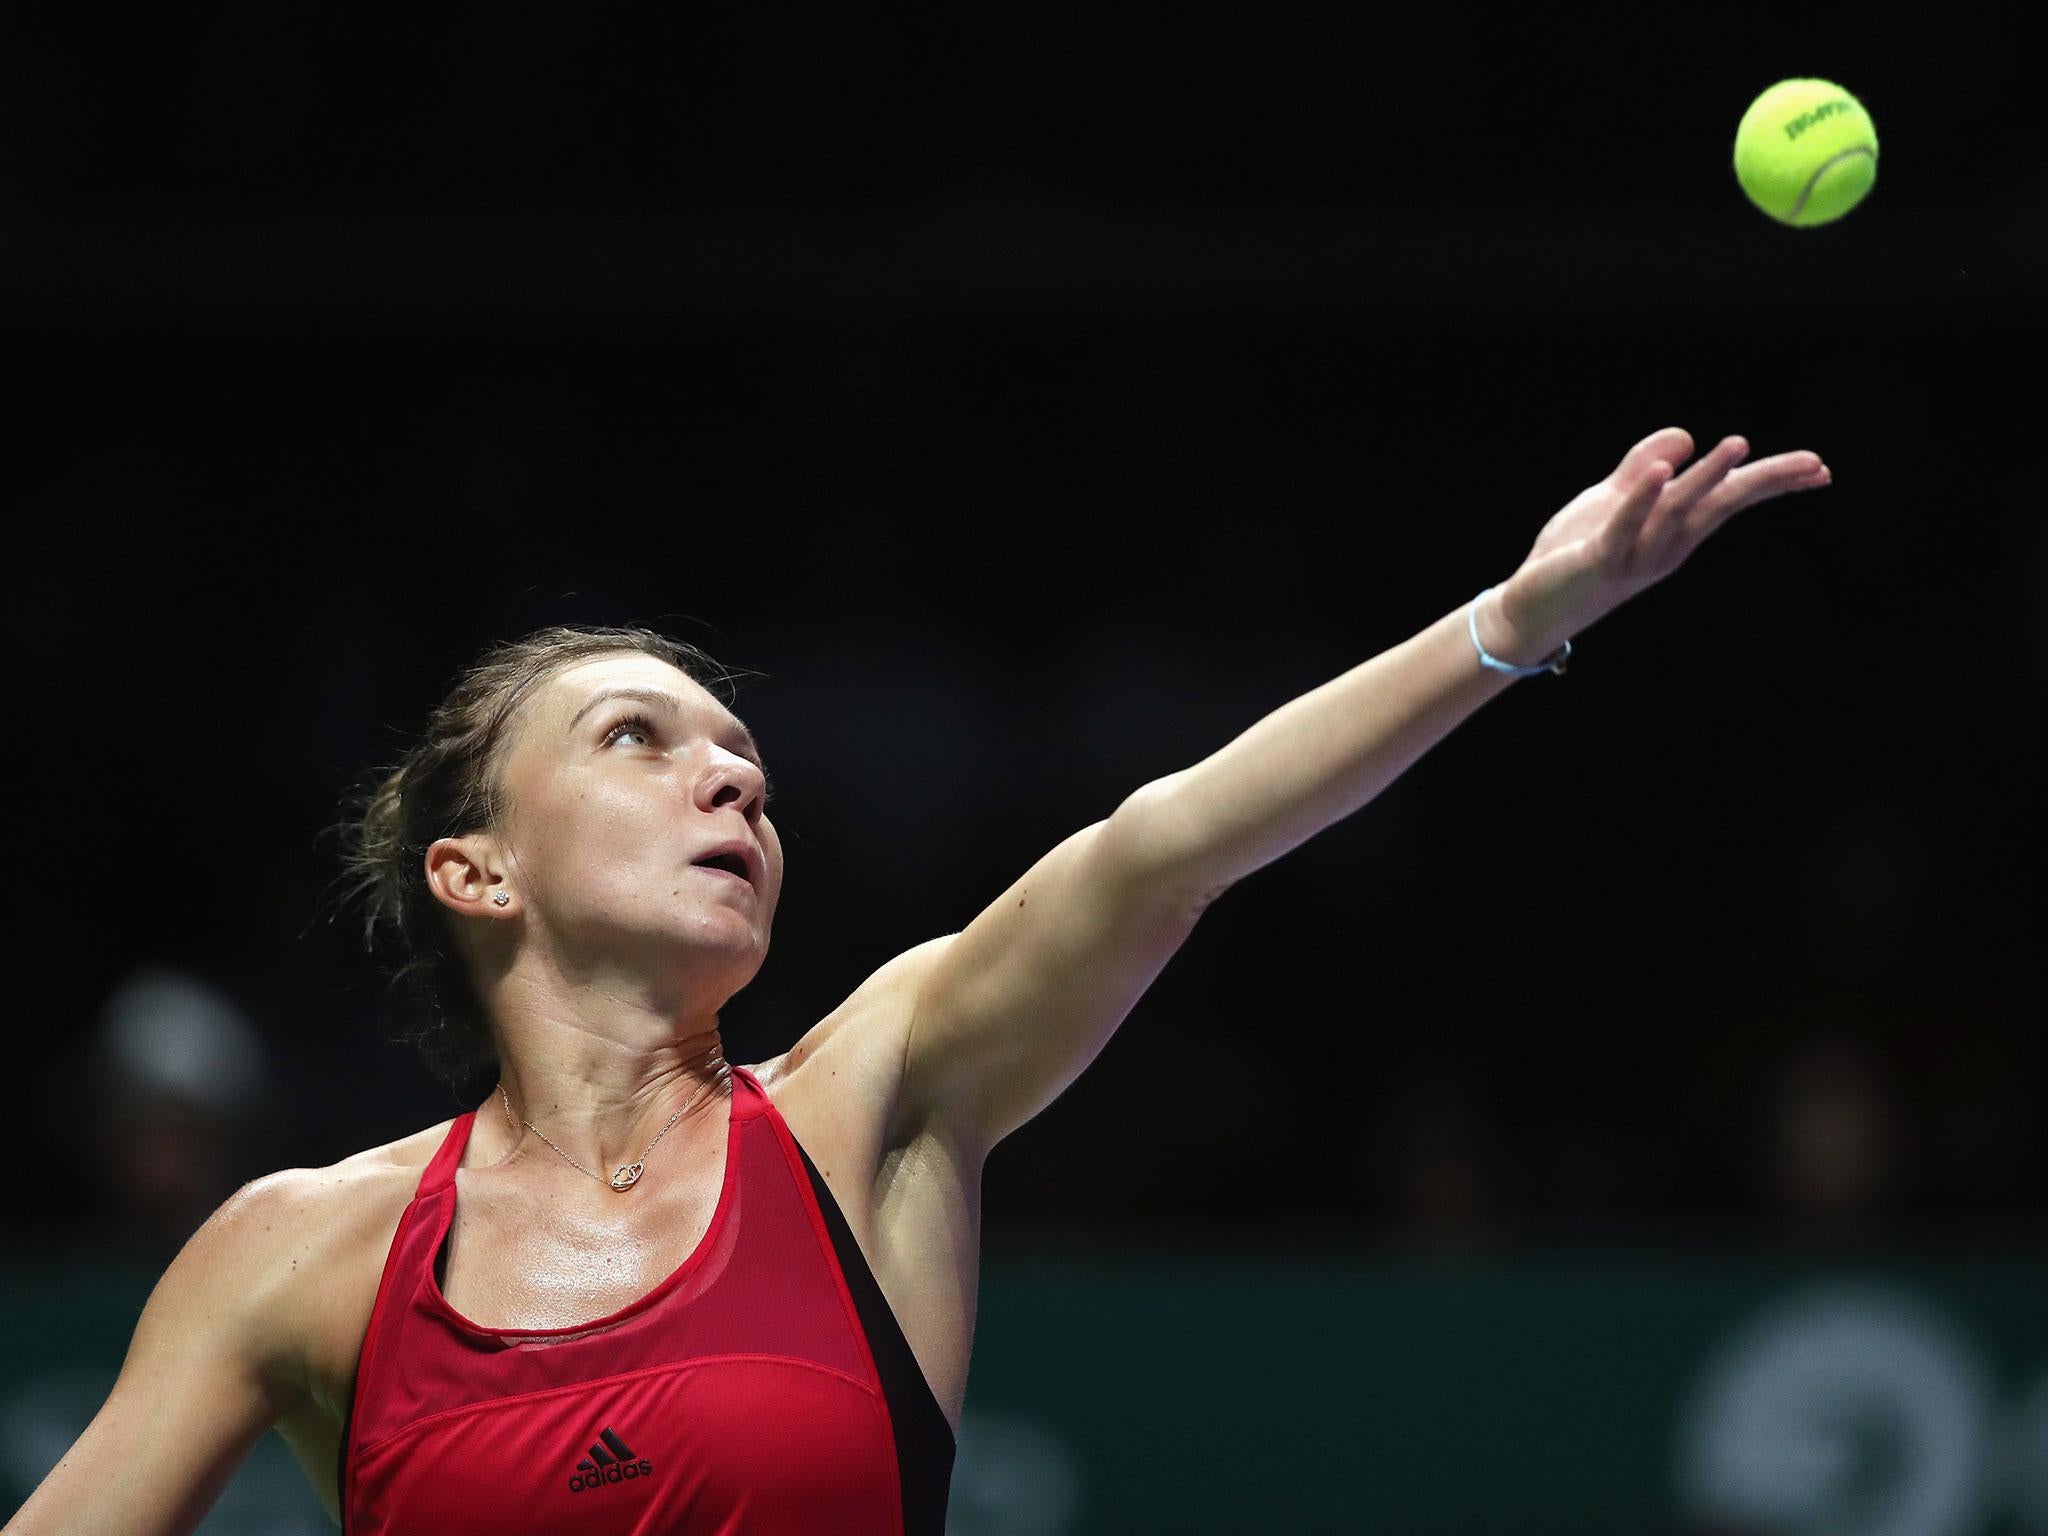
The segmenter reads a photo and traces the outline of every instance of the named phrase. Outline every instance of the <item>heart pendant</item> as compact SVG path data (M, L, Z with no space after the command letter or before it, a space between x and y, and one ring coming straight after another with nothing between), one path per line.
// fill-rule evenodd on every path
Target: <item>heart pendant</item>
M610 1183L613 1190L622 1191L631 1188L641 1175L644 1165L638 1161L630 1165L620 1167L611 1178Z

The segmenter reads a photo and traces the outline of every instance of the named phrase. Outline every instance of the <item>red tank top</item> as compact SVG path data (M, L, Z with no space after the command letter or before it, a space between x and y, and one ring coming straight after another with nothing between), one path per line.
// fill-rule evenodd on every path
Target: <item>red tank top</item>
M723 1186L713 1218L696 1251L647 1295L602 1319L564 1329L485 1329L460 1316L443 1297L435 1272L456 1204L455 1174L476 1114L457 1117L397 1226L366 1334L341 1451L343 1530L351 1536L423 1533L457 1536L573 1531L579 1536L807 1536L819 1532L942 1536L955 1438L827 1186L752 1073L734 1068Z

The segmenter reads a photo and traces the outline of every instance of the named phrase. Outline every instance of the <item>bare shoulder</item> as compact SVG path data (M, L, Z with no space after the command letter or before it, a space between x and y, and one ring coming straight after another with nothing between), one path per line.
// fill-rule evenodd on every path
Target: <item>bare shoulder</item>
M284 1169L253 1180L230 1197L195 1235L193 1245L261 1267L273 1261L284 1264L288 1273L346 1248L385 1216L387 1205L392 1227L431 1153L435 1129L350 1156L329 1166ZM420 1143L429 1143L421 1156Z
M366 1321L382 1253L363 1251L396 1221L419 1138L408 1138L323 1169L290 1169L251 1181L222 1204L182 1246L144 1305L119 1374L104 1406L7 1527L24 1532L190 1529L220 1493L252 1446L275 1425L297 1449L320 1444L326 1459L309 1465L332 1510L333 1452L339 1444L339 1423L324 1435L319 1426L339 1382L353 1374L353 1355L342 1366L349 1317L322 1314L326 1296L344 1296Z
M787 1052L753 1070L797 1141L817 1165L871 1255L870 1236L901 1221L923 1234L931 1215L920 1195L929 1187L951 1202L961 1188L978 1183L980 1160L974 1149L945 1143L931 1124L912 1126L901 1113L903 1076L917 997L930 970L958 936L946 934L908 949L879 967L834 1010L807 1031Z
M390 1245L424 1170L443 1141L452 1122L444 1121L425 1130L358 1152L329 1165L283 1170L256 1181L242 1193L268 1228L263 1251L274 1272L289 1285L288 1324L305 1343L309 1391L323 1416L344 1417L359 1354Z
M219 1210L213 1221L242 1231L242 1245L307 1260L331 1257L347 1249L381 1224L392 1229L416 1187L420 1176L448 1129L449 1121L398 1140L359 1152L330 1165L280 1170L250 1182Z
M949 934L920 943L885 962L784 1053L751 1069L788 1120L794 1112L821 1134L866 1133L887 1144L917 995L933 964L957 936ZM801 1127L790 1121L802 1140Z

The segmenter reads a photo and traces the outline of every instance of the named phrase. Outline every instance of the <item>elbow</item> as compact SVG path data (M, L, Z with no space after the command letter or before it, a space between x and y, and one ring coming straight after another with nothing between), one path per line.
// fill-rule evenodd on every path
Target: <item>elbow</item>
M1187 769L1145 784L1128 796L1105 822L1103 836L1115 865L1150 895L1189 913L1198 914L1234 883L1236 878L1221 868L1213 838L1205 838L1193 823L1186 796L1175 793Z

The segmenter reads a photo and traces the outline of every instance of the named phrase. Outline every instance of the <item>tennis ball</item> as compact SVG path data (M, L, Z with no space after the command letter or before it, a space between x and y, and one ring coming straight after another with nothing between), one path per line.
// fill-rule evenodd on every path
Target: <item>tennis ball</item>
M1866 196L1875 182L1878 145L1872 121L1863 106L1843 88L1822 79L1800 78L1781 81L1765 90L1746 111L1738 127L1734 149L1734 171L1750 201L1773 218L1798 228L1829 223L1850 211Z

